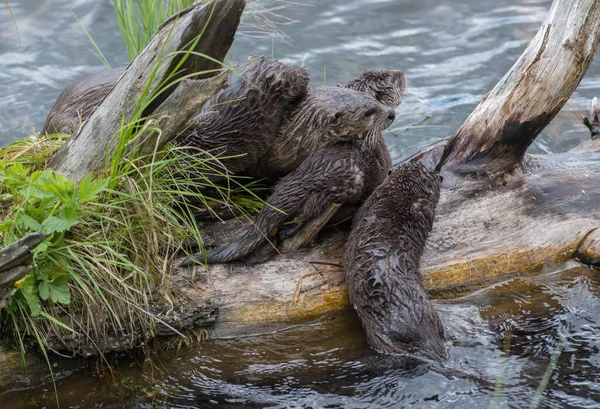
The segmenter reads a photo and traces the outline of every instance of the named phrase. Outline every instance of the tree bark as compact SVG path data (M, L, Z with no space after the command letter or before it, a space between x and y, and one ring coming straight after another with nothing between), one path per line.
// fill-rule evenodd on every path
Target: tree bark
M24 277L33 267L33 258L31 251L41 243L49 235L38 232L32 233L4 248L0 249L0 310L5 306L8 299L13 295L16 290L14 283Z
M183 86L190 85L189 81L168 86L159 94L158 93L167 78L182 60L184 52L192 46L195 39L201 34L201 38L193 51L213 57L209 59L192 54L182 64L174 79L187 75L220 69L219 61L223 60L232 43L245 4L244 0L213 1L193 6L163 24L146 48L127 68L110 91L84 124L51 159L48 166L79 182L87 173L96 173L105 168L106 160L112 156L123 121L127 123L131 118L148 82L154 76L148 90L148 95L158 94L143 110L142 118L153 116L163 118L177 114L177 120L185 122L190 119L162 106L173 92ZM186 112L198 113L205 102L225 79L224 74L213 80L214 71L195 76L194 91L205 96L199 100L189 93L182 93L190 99L179 101L179 107L186 107ZM177 135L163 131L159 140L151 139L146 141L152 148L159 147Z
M596 52L600 39L600 2L593 0L572 1L568 0L554 0L546 19L530 44L512 68L483 100L450 140L445 168L459 172L492 174L511 170L520 163L528 147L565 104L585 74Z

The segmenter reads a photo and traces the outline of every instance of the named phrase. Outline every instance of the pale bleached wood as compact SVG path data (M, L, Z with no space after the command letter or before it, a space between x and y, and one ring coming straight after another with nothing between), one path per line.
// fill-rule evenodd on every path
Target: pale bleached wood
M521 160L528 147L565 104L585 74L596 52L600 39L600 3L596 0L554 0L546 19L532 41L512 68L484 98L455 134L450 142L451 148L446 167L464 172L490 174L512 170Z
M333 203L325 210L321 216L311 220L296 234L292 237L284 241L281 247L281 251L284 253L295 251L309 244L336 213L342 205L340 204Z
M190 120L197 115L203 105L211 98L214 93L227 79L229 72L225 71L214 77L202 80L195 80L185 79L153 113L153 117L146 122L148 129L158 129L159 131L148 130L142 133L128 148L136 151L142 155L147 155L177 137L188 125Z
M144 88L153 74L157 63L159 67L149 89L150 94L157 90L171 72L183 55L174 53L187 50L198 35L203 34L194 51L211 56L214 60L195 55L190 55L176 78L198 72L209 71L221 68L218 62L223 60L233 40L245 4L245 0L234 0L222 1L214 0L208 3L195 5L163 25L147 46L122 74L115 85L85 123L52 158L48 166L64 174L78 183L87 173L96 173L105 167L107 157L111 158L122 122L130 120ZM183 83L169 88L151 103L143 112L144 117L150 117L175 89ZM191 106L192 101L182 100L180 104L191 103L188 108L200 112L201 106ZM205 79L215 74L211 73L197 78ZM162 140L171 139L163 134Z

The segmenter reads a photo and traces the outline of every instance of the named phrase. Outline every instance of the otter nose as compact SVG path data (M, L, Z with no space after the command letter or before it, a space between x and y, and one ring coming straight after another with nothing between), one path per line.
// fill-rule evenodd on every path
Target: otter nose
M389 108L388 111L388 119L392 120L393 121L395 119L396 115L395 110L391 108Z

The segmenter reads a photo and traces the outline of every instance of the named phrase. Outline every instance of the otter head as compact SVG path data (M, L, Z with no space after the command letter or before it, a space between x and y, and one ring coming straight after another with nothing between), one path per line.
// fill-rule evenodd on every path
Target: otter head
M403 94L406 88L406 80L404 74L400 71L395 70L374 69L365 72L355 79L349 82L345 87L367 93L386 106L394 108L401 104Z
M395 118L395 112L393 108L384 105L367 93L339 87L320 87L314 89L313 94L312 109L320 113L321 124L330 143L341 141L370 139L378 135L385 129L391 125Z

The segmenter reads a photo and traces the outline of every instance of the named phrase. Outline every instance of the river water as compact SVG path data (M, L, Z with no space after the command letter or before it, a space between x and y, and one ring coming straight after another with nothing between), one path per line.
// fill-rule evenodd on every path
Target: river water
M352 310L326 316L313 322L258 336L234 339L212 339L200 345L159 354L152 365L133 359L121 360L114 373L115 382L108 382L93 370L62 362L57 367L59 397L63 407L163 407L196 408L220 407L377 408L600 408L600 279L595 271L578 266L562 271L549 271L538 277L509 281L461 299L436 303L451 339L448 344L451 357L444 368L422 366L408 369L396 368L370 353ZM249 54L264 54L307 67L314 85L344 83L371 67L403 69L410 86L387 140L396 161L455 131L485 94L515 62L544 19L550 0L338 0L316 1L295 0L279 13L300 22L281 27L288 38L238 36L229 57L235 60ZM83 23L114 67L127 61L109 0L12 0L12 6L19 32L17 37L10 15L0 2L0 147L39 130L58 93L73 81L104 69L74 15ZM564 110L530 149L535 153L564 151L589 138L589 133L577 120L593 96L600 95L600 64L595 62ZM52 386L48 379L21 377L0 388L0 408L55 407Z

